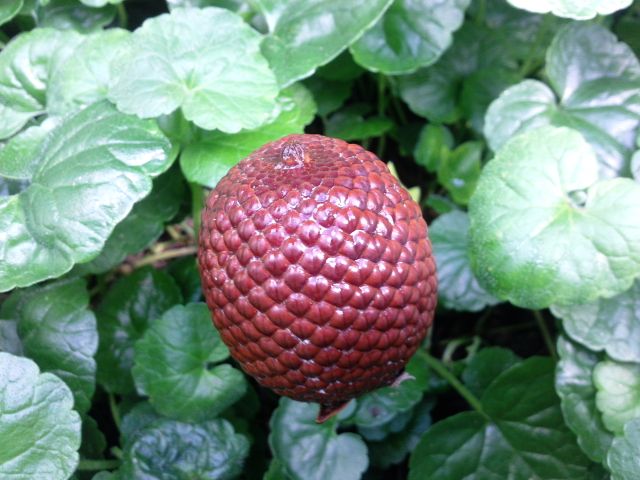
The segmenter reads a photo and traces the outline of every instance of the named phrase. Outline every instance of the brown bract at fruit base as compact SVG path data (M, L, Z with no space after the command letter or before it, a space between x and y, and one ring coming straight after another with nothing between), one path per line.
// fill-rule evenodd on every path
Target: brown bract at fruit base
M401 375L408 360L419 347L432 322L436 301L436 281L435 264L420 207L376 156L357 145L324 136L306 134L289 136L263 146L230 170L209 195L203 214L198 258L204 294L215 325L233 357L258 383L294 400L320 403L319 423L339 411L351 399L380 387L390 385Z

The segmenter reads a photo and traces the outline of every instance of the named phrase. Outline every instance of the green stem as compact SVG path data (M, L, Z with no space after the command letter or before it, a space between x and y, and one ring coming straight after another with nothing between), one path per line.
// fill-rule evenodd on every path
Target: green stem
M121 427L121 418L118 406L117 405L114 394L110 393L108 395L110 410L115 424L118 429L119 431Z
M533 310L532 312L538 326L540 330L545 343L548 350L552 358L557 361L558 359L553 340L552 336L549 330L544 318L542 314L539 310Z
M198 247L194 245L171 249L146 256L134 264L134 268L140 268L147 265L151 265L157 262L162 261L171 260L171 259L194 255L197 253Z
M124 6L123 3L119 3L118 5L117 3L117 15L119 24L121 28L126 29L128 24L128 15Z
M77 470L82 471L92 471L111 470L115 469L119 467L121 463L119 460L88 460L84 459L80 461Z
M488 416L483 409L480 400L458 380L441 361L430 355L425 350L418 350L417 354L426 362L428 366L451 385L468 403L474 410L486 419L489 420Z
M197 241L197 237L199 233L201 221L201 212L203 208L204 204L204 190L202 186L196 183L190 183L191 192L192 196L192 212L194 229L194 233Z

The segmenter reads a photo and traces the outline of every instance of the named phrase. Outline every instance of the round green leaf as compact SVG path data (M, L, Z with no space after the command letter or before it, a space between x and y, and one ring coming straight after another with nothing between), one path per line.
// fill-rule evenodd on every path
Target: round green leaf
M98 380L109 392L127 394L135 391L130 371L134 362L134 343L142 337L149 325L156 320L168 309L182 300L180 292L174 280L166 272L148 267L137 270L132 274L117 281L107 293L96 311L96 315L98 319L99 347L96 358L98 365Z
M181 290L184 300L189 303L201 301L202 296L201 280L200 278L199 269L196 258L192 257L183 257L170 263L167 270L173 277Z
M596 405L601 412L604 425L611 431L619 435L623 434L625 422L640 416L640 364L623 364L607 360L597 364L593 372L593 380L597 389L596 400Z
M440 216L429 225L429 236L431 240L437 266L439 302L447 308L464 311L478 311L488 306L496 304L500 301L487 292L479 284L471 269L469 257L468 233L469 223L468 216L465 212L457 211L452 211Z
M115 5L123 2L125 0L79 0L81 3L85 5L90 7L97 8L102 7L109 4L113 4Z
M109 97L121 111L148 118L170 113L180 107L185 117L200 127L209 130L218 129L228 133L235 133L242 129L257 128L267 121L274 108L278 91L274 77L259 49L261 36L247 25L239 16L227 10L213 7L204 9L181 9L146 20L143 25L132 34L129 51L114 63L112 68L118 73L110 89Z
M588 0L580 2L573 0L508 0L509 3L516 7L537 13L552 13L557 16L571 18L577 20L585 20L593 18L597 15L607 15L629 6L633 0Z
M41 147L48 133L60 123L60 119L52 118L48 118L40 125L30 127L13 136L0 150L0 175L6 178L30 180L40 160L38 155Z
M636 181L640 182L640 151L636 151L632 157L631 164L631 171L633 176Z
M201 421L214 418L238 400L244 395L247 386L243 373L227 364L215 365L229 357L229 353L212 324L209 310L205 304L199 303L185 306L178 305L170 309L154 322L135 346L134 366L132 372L138 390L149 395L151 403L158 412L168 417L186 421Z
M353 82L350 80L344 81L324 79L318 75L314 75L304 81L304 85L309 89L312 94L317 107L318 116L325 117L339 109L351 95L353 86Z
M235 478L239 475L249 450L249 443L245 437L236 433L230 423L221 419L200 423L196 425L163 419L155 422L138 432L134 441L125 451L121 476L128 479L163 480L178 480L189 478L228 480Z
M128 412L123 416L120 428L120 442L123 446L125 448L133 442L137 436L137 434L161 418L162 418L147 401L142 402L138 403Z
M3 246L0 256L0 291L5 291L17 286L27 286L39 281L66 273L76 263L86 262L97 256L114 228L128 213L135 202L148 194L151 189L151 178L163 172L169 165L169 143L154 123L119 113L114 107L105 102L96 104L67 119L48 135L40 150L38 164L27 189L17 195L0 198L0 240Z
M268 33L262 44L262 50L273 70L280 85L285 87L300 79L305 78L313 74L316 68L331 61L379 20L394 0L253 0L267 21Z
M215 6L225 8L232 11L237 11L247 9L247 3L243 0L166 0L170 11L180 8L203 8L211 6Z
M47 0L47 2L41 1L39 6L35 10L35 15L36 22L39 27L48 27L60 30L75 30L79 32L86 33L100 29L112 22L115 17L116 11L113 5L108 5L101 8L92 8L79 3L77 0Z
M1 6L0 4L0 25L6 23L19 13L23 5L23 0L5 0Z
M469 141L460 145L452 151L446 153L442 157L437 170L438 180L441 185L445 187L455 202L461 205L466 205L475 190L481 169L482 154L484 147L483 142L475 141Z
M530 308L542 308L554 304L573 304L590 302L601 296L612 296L629 288L640 273L640 186L629 179L616 179L597 182L597 161L591 148L577 132L564 128L543 127L514 137L506 144L484 168L475 193L469 204L470 230L470 255L473 269L481 284L490 292L519 306Z
M627 172L629 158L635 146L636 131L640 125L640 64L629 47L619 42L612 33L600 26L574 23L565 27L558 33L547 52L547 74L559 100L551 89L537 80L526 80L504 91L500 97L491 104L485 119L485 134L492 149L497 150L513 135L544 125L566 126L578 130L593 147L601 164L601 175L606 178Z
M387 468L395 464L402 462L407 455L415 448L424 432L431 426L431 420L430 411L433 406L433 400L424 400L411 411L399 415L391 422L386 427L390 432L379 441L370 441L367 443L370 453L371 463L376 466L382 468ZM400 416L408 415L408 421L398 421Z
M19 290L13 293L10 303L6 301L0 313L3 317L17 319L17 331L23 347L25 355L37 362L42 371L51 372L63 380L73 392L75 401L75 409L81 413L86 413L91 405L91 401L95 388L96 364L94 358L98 345L98 335L95 316L89 308L89 297L84 279L76 279L55 282L42 287L36 287L26 290Z
M409 480L435 478L442 480L456 480L467 478L527 480L532 479L586 479L590 463L577 446L573 435L565 426L553 386L553 360L546 358L533 357L517 364L500 374L486 390L481 400L485 413L467 412L455 415L437 423L427 431L411 456Z
M410 377L395 386L381 388L362 396L358 399L355 413L351 420L360 428L375 428L389 422L399 413L407 412L421 401L424 392L428 386L428 372L426 366L420 357L414 356L408 363L405 371Z
M348 108L337 112L330 116L326 121L325 132L327 136L340 138L346 141L361 140L382 136L393 128L393 123L389 118L380 116L374 116L365 118L362 114L358 112L359 108Z
M351 433L337 434L336 429L337 420L335 417L322 424L318 424L315 420L319 410L319 405L298 402L282 397L270 420L271 433L268 440L274 456L283 466L288 476L295 480L324 480L328 479L359 480L368 465L367 447L358 435Z
M437 123L448 123L458 121L466 112L481 117L492 99L513 82L512 76L505 72L516 69L516 64L511 53L505 51L505 46L498 36L499 30L468 22L455 34L453 44L436 64L428 68L421 69L412 74L398 77L398 87L400 95L414 113ZM487 86L480 90L465 88L465 83L470 79L481 74L491 79ZM502 22L507 15L502 15ZM484 91L489 88L489 95Z
M96 421L92 417L85 415L82 419L82 443L80 449L80 453L82 457L92 459L100 459L104 457L103 455L107 445L106 437L101 431Z
M79 414L73 410L73 397L67 386L52 373L40 373L36 364L31 360L0 352L0 438L4 439L0 454L0 478L64 480L70 477L77 466L81 424Z
M358 40L350 48L355 60L361 65L372 71L393 75L410 73L421 67L432 65L450 45L452 41L452 33L460 27L464 19L464 12L471 0L455 0L451 2L443 2L439 0L395 0L381 19Z
M88 273L103 273L113 268L122 262L127 256L141 251L158 239L164 231L165 223L174 217L178 211L187 189L183 178L177 170L178 166L174 165L171 169L154 179L151 193L135 205L125 219L117 225L107 240L104 247L98 256L90 262L76 266L74 271L81 274Z
M605 351L610 358L623 362L633 362L640 363L640 281L636 281L630 289L612 298L602 298L592 303L563 307L552 307L553 314L562 319L565 330L571 338L595 351Z
M437 172L441 161L444 156L448 154L450 149L453 148L454 139L449 129L442 125L434 123L429 123L421 129L414 151L414 155L416 163L422 166L429 172Z
M0 52L0 139L9 137L19 131L31 118L40 115L46 111L46 95L48 84L59 66L66 61L83 37L74 32L45 29L37 29L17 36Z
M555 388L561 400L561 407L566 424L576 435L581 448L593 461L603 462L610 447L613 437L604 425L599 411L596 406L596 390L592 376L593 370L599 360L598 355L569 340L566 336L562 335L558 338L557 348L560 359L556 372Z
M640 470L640 419L635 419L626 423L624 427L624 435L620 437L616 437L608 454L606 464L612 474L611 476L612 480L635 480Z
M123 54L127 48L130 35L128 31L119 29L110 29L105 31L100 31L86 37L75 49L72 56L65 62L60 67L52 78L47 93L47 109L51 114L62 115L75 111L106 98L110 81L119 74L110 68L111 62Z
M180 164L185 177L190 181L211 187L215 187L218 182L228 171L232 167L255 150L267 143L292 133L303 133L304 127L313 120L316 109L314 101L307 89L300 85L293 85L281 93L278 99L279 114L271 122L256 129L232 134L228 134L221 132L206 132L200 140L189 145L185 149L180 158Z
M14 320L1 319L0 322L0 351L10 353L19 356L23 356L24 352L22 344L17 332L17 322Z
M507 370L514 365L520 362L520 358L510 350L499 347L489 347L481 350L469 360L462 374L462 379L471 392L477 396L481 396L496 378L503 372Z

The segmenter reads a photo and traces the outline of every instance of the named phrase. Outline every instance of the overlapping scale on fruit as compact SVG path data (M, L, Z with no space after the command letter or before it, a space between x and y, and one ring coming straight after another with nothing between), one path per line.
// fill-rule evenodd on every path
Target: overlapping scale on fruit
M216 326L236 361L263 385L291 398L334 405L394 381L423 339L431 323L436 301L435 265L420 208L377 157L359 146L317 135L293 135L264 146L234 167L209 196L203 215L199 260L205 295Z

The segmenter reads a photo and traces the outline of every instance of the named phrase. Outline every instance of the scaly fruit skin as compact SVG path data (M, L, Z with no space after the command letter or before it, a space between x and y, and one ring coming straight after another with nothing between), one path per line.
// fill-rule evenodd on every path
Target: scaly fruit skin
M322 403L324 418L349 399L391 383L402 373L406 363L419 346L431 324L436 303L436 274L426 224L416 203L377 157L359 146L319 135L292 135L263 146L229 171L208 197L203 213L198 256L204 295L222 339L242 368L262 385L296 400Z

